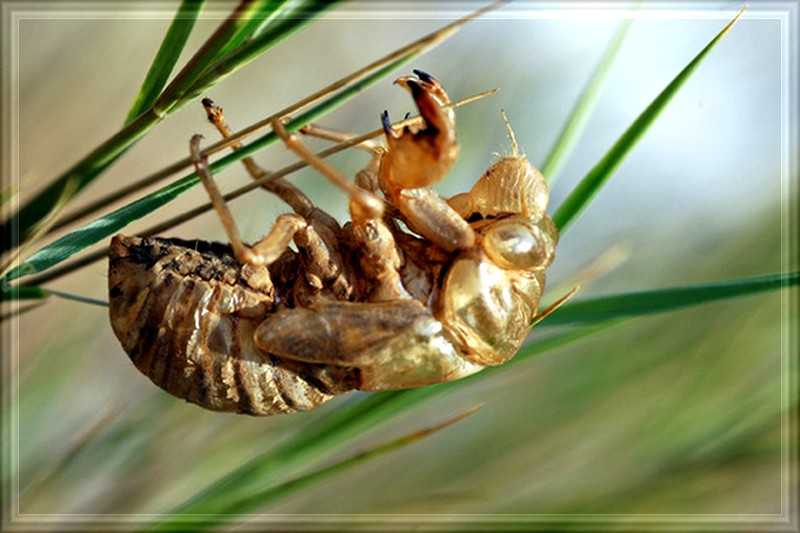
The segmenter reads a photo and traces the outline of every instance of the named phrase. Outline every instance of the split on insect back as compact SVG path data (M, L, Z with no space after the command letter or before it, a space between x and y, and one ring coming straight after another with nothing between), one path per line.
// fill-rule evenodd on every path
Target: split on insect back
M287 203L292 212L280 215L268 233L252 246L245 244L200 151L201 136L192 137L190 149L195 166L225 229L231 245L167 238L113 237L109 253L109 288L111 324L123 347L139 370L169 393L209 409L265 415L311 409L337 395L353 390L376 391L417 387L458 379L509 360L518 351L535 316L545 283L545 270L554 259L558 233L546 211L549 190L543 177L514 146L513 153L494 162L469 190L446 200L429 188L447 174L458 157L454 110L442 85L431 75L419 70L394 82L410 92L423 121L400 128L393 125L385 111L382 117L386 143L369 142L359 145L373 154L369 163L352 181L308 149L298 133L287 134L280 120L271 124L286 146L348 195L350 220L343 226L282 177L264 185ZM231 134L220 109L207 100L203 101L211 121L224 136ZM336 139L337 133L310 126L303 133ZM266 174L249 158L242 161L254 178Z

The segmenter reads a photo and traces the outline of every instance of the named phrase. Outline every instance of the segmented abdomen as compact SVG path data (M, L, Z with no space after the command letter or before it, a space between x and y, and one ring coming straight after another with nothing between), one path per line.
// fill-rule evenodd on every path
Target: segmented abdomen
M257 415L266 415L311 409L334 396L314 375L319 369L310 364L288 369L272 356L257 349L253 341L253 331L274 306L275 299L270 282L262 273L240 266L222 245L157 238L137 238L118 236L112 240L109 256L109 288L111 324L117 336L136 367L157 385L173 395L212 410L242 412Z

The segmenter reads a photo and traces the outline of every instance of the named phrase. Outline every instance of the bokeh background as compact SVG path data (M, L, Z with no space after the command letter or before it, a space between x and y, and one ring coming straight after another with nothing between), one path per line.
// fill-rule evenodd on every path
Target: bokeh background
M341 458L482 403L480 412L441 433L265 508L251 525L315 515L395 515L392 520L467 520L466 513L542 529L660 523L681 527L769 527L788 511L785 491L791 464L787 464L788 293L775 292L637 320L471 384L402 415L335 452ZM789 172L785 141L789 123L788 64L796 68L781 13L791 5L771 2L769 11L755 4L709 56L562 241L549 278L550 287L565 287L579 270L610 250L625 262L581 290L581 297L751 276L798 268L791 254L789 207L797 201L797 175ZM11 495L22 516L48 514L54 530L64 530L69 519L94 520L122 514L135 525L144 514L167 512L224 473L309 426L359 395L337 399L313 412L263 419L206 412L164 394L134 369L114 338L104 308L55 299L5 325L4 353L19 374L15 400L4 414L19 424L13 438L19 458L3 476L18 476L18 493ZM539 4L516 2L476 21L396 75L418 67L437 76L455 99L498 86L502 92L458 111L462 159L437 189L447 195L464 190L509 145L498 110L505 109L522 148L534 164L542 163L626 10L627 3ZM175 1L137 5L32 3L18 22L17 69L10 74L18 96L17 174L23 199L119 129L173 13ZM464 2L344 4L208 92L236 130L480 6ZM742 7L728 2L643 3L607 80L595 112L552 188L552 206L557 205L644 108ZM196 131L215 138L200 105L185 107L156 128L79 198L77 206L188 155L188 139ZM376 129L383 108L398 118L413 107L409 97L386 79L325 118L322 124L357 132ZM259 238L285 208L265 193L256 192L231 204L245 236ZM50 284L51 288L105 300L105 265L100 262ZM345 199L311 171L291 178L328 210L343 218ZM169 232L185 238L225 239L218 220L208 214ZM210 3L187 48L195 51L233 4ZM131 233L207 200L198 189L127 230ZM274 146L256 157L265 167L276 168L294 159L283 147ZM331 160L351 176L368 158L353 150ZM247 182L244 171L234 167L218 177L225 190ZM555 331L543 325L530 335L533 343Z

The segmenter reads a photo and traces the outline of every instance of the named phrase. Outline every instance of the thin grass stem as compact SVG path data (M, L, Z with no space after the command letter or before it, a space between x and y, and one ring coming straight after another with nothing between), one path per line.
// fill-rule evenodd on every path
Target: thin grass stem
M146 75L141 88L125 120L126 125L153 105L164 87L187 42L206 0L182 0L177 12Z
M25 285L35 286L52 281L83 267L105 258L109 247L104 247L84 255L78 259L67 263L57 268L52 268L26 281ZM228 202L256 189L264 186L268 182L291 174L308 166L305 161L299 161L264 176L222 196ZM151 236L160 234L165 231L190 220L213 209L213 204L207 202L172 218L143 230L139 234L145 236ZM381 128L349 139L316 153L318 157L325 158L372 139L384 134L384 130ZM443 107L452 108L467 104L496 93L499 89L493 89L450 103ZM419 115L395 123L393 127L400 128L417 123L420 119Z
M561 169L577 143L594 109L608 74L627 35L633 20L632 17L622 22L613 37L590 78L579 99L576 103L540 170L552 187L559 175Z
M743 8L732 21L725 26L666 87L637 118L612 147L578 184L554 213L552 218L562 235L577 217L589 204L594 197L661 113L719 41L728 33L743 15L746 8Z

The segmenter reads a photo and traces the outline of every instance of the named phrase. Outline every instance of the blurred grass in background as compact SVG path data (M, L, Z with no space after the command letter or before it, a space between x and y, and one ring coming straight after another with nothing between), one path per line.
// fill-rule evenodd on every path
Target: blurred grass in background
M782 373L781 348L789 327L780 306L787 293L774 292L637 320L521 364L426 403L336 450L330 460L347 456L483 403L481 411L445 431L268 506L252 525L320 522L314 515L398 514L413 522L414 515L523 514L526 527L586 527L586 522L620 523L658 514L657 522L691 525L706 520L734 523L744 515L779 515L782 510ZM630 250L629 261L581 292L581 297L756 275L798 268L789 260L781 202L797 201L797 177L781 182L781 22L753 8L712 53L559 246L559 257L549 272L552 288L614 244ZM68 515L90 514L89 522L127 513L135 528L141 514L168 512L232 469L323 420L362 395L341 397L312 412L264 419L210 413L165 395L133 368L111 332L104 309L55 299L19 318L19 513L52 515L52 530L66 530ZM477 21L410 66L434 73L455 99L498 86L500 94L458 110L462 156L452 174L438 189L448 195L465 189L498 153L510 149L498 111L505 108L521 146L536 165L542 162L619 22L606 11L539 10L521 1ZM89 11L24 20L20 24L20 174L25 191L61 172L120 126L175 8L164 3L156 13L115 11L117 19L98 19ZM209 92L235 128L241 128L475 7L471 4L355 4L341 6ZM681 4L683 11L641 8L644 17L633 24L586 130L551 193L554 208L651 100L734 15L722 4ZM149 173L187 155L189 136L198 131L213 139L200 104L184 108L155 129L78 200L83 204L112 186ZM386 80L325 118L324 125L360 132L375 129L383 108L397 119L413 107L409 98ZM254 193L231 204L247 238L257 239L285 208L266 194ZM105 264L99 263L53 283L51 288L106 299ZM312 171L291 177L325 209L343 217L347 203ZM186 238L225 239L217 218L208 214L169 233ZM351 175L367 161L365 156L351 150L331 160ZM278 145L256 158L273 170L293 158ZM202 19L187 47L193 51L220 21ZM206 201L199 188L170 206L170 214ZM237 167L219 176L225 190L248 180ZM557 329L544 324L533 331L530 342L547 338ZM158 211L126 234L167 217ZM356 528L358 517L339 517L337 523ZM230 5L210 4L205 16Z

